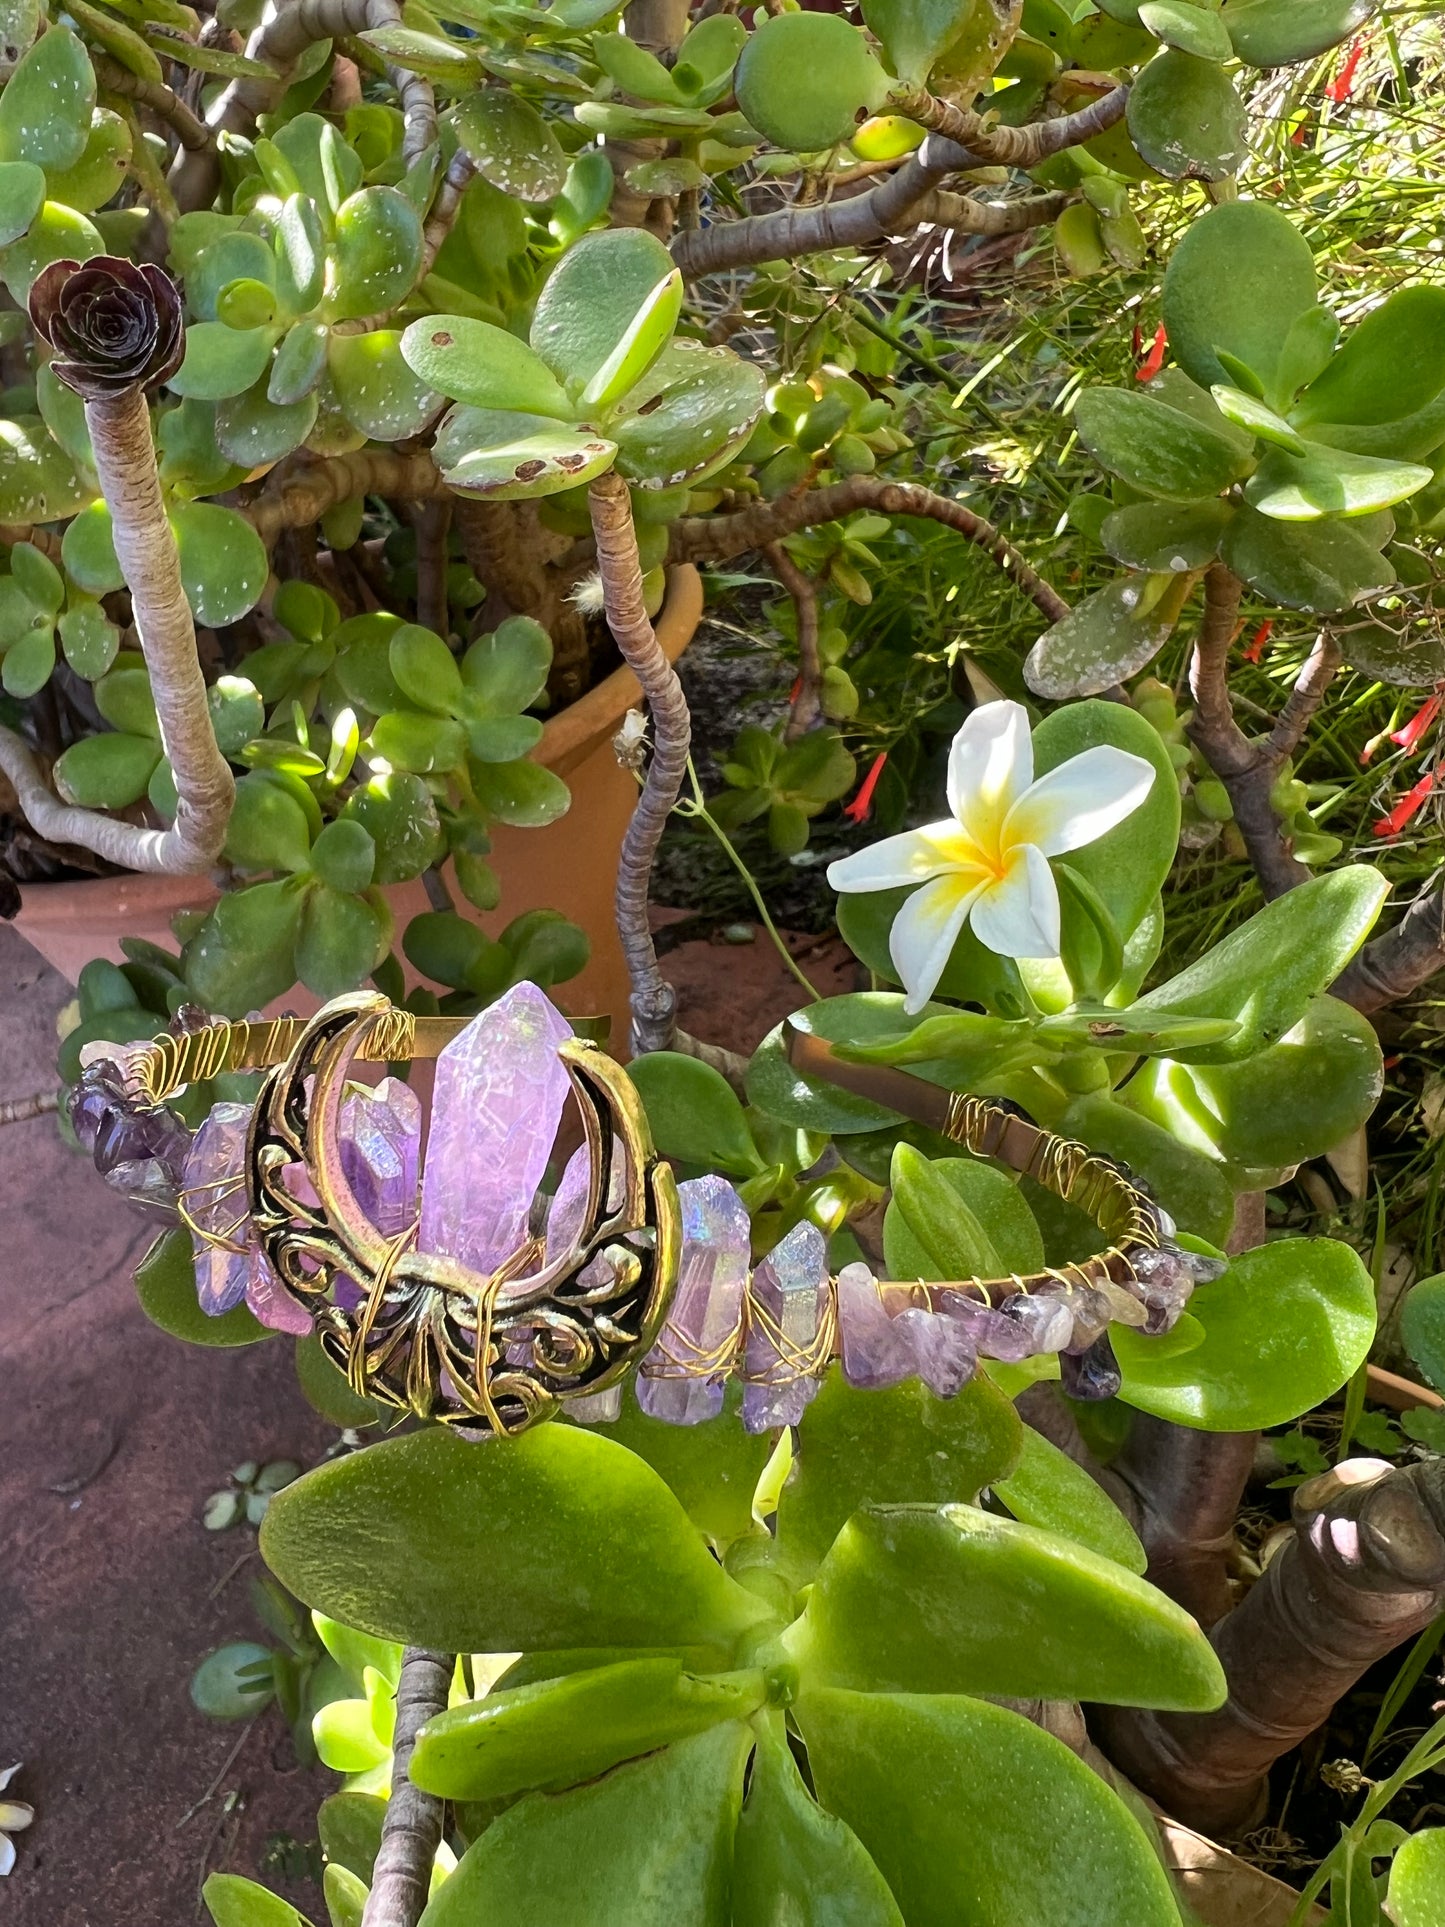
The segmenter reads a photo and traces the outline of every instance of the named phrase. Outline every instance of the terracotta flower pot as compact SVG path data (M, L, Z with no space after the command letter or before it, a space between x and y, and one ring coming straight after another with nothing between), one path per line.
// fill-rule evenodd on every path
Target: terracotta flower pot
M503 886L500 910L486 918L493 926L536 908L555 908L583 928L591 941L591 958L585 971L559 989L559 1001L574 1015L607 1014L614 1039L627 1038L628 980L613 921L612 904L618 849L638 793L635 778L617 762L610 740L640 693L636 678L623 666L547 723L533 758L568 782L573 806L558 822L536 831L500 827L494 834L491 862ZM129 936L171 945L170 919L178 909L210 907L218 893L201 878L123 874L116 877L26 886L15 927L37 951L72 983L92 957L121 961L120 939ZM697 571L686 563L670 570L667 597L654 628L669 660L676 660L689 643L702 614L702 587ZM399 930L414 913L430 908L420 879L387 888ZM306 1014L317 1002L297 985L277 1006ZM460 914L480 924L482 917L455 888L452 893ZM424 981L408 968L409 982Z

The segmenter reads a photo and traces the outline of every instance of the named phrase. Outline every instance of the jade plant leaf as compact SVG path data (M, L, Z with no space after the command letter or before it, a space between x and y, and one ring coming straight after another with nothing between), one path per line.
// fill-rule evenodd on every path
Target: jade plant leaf
M320 1843L328 1862L343 1866L361 1879L371 1882L387 1803L376 1795L342 1791L322 1800L317 1816Z
M1203 568L1218 555L1220 542L1232 516L1230 505L1214 498L1181 503L1143 502L1119 507L1103 519L1098 537L1109 554L1126 566L1152 574L1177 573Z
M835 1364L806 1412L799 1431L795 1468L779 1499L776 1536L786 1560L807 1571L820 1562L852 1513L866 1503L971 1501L983 1487L1012 1471L1021 1449L1022 1425L1009 1402L987 1378L975 1378L951 1400L939 1400L916 1380L882 1390L860 1391L847 1385Z
M1433 478L1431 468L1319 445L1300 444L1304 452L1297 455L1280 448L1271 449L1245 487L1245 500L1259 513L1271 519L1293 523L1317 521L1324 517L1361 517L1399 503L1428 485Z
M159 743L152 739L119 731L80 739L63 752L54 765L56 785L64 799L86 808L115 810L127 807L143 795L161 755Z
M1134 82L1127 109L1128 131L1141 156L1165 178L1216 181L1234 176L1247 156L1248 115L1244 104L1228 76L1215 60L1170 46L1145 67Z
M244 1303L217 1317L207 1316L197 1298L194 1254L190 1234L179 1228L162 1234L145 1254L135 1272L135 1284L141 1308L150 1321L171 1336L192 1344L231 1347L250 1345L272 1335Z
M554 133L535 107L505 87L488 86L471 93L457 109L454 118L458 140L483 177L501 191L533 204L551 200L564 189L569 161Z
M894 1150L890 1178L892 1194L884 1222L884 1251L889 1277L937 1281L1014 1273L1025 1277L1043 1268L1045 1250L1037 1224L1017 1185L1001 1172L981 1162L960 1157L930 1160L903 1141Z
M908 86L923 87L935 63L948 52L950 75L960 63L979 72L980 81L1012 39L1017 24L1009 7L996 5L994 0L869 0L862 10L866 25L879 40L892 71Z
M1129 575L1090 594L1038 638L1025 661L1025 679L1033 692L1054 701L1095 695L1132 677L1154 659L1172 634L1189 583L1169 575Z
M330 334L327 350L327 363L337 403L352 425L370 439L395 443L420 433L442 406L442 396L414 373L401 356L399 331L379 328L360 335Z
M1203 1340L1182 1354L1116 1325L1112 1332L1123 1376L1121 1399L1172 1423L1213 1431L1251 1431L1286 1423L1326 1399L1351 1378L1368 1356L1376 1325L1374 1287L1365 1266L1350 1247L1335 1239L1286 1239L1237 1255L1221 1278L1194 1291L1189 1312L1203 1328Z
M187 984L195 1000L218 1014L234 1018L263 1006L295 983L295 948L304 902L304 887L299 879L288 878L233 891L223 896L183 951Z
M338 890L318 880L307 893L295 950L296 975L304 986L324 1001L358 987L382 962L391 948L392 923L383 898L372 900Z
M510 1927L557 1927L562 1920L585 1920L589 1927L728 1927L728 1868L752 1733L734 1721L676 1743L562 1795L530 1794L493 1820L427 1905L419 1927L471 1927L480 1918L506 1919Z
M1394 565L1362 530L1341 519L1289 523L1241 506L1227 528L1220 547L1223 561L1267 601L1311 613L1330 614L1348 610L1388 590L1397 579Z
M1175 1053L1181 1060L1194 1063L1224 1063L1250 1055L1283 1037L1304 1015L1310 1000L1331 984L1363 942L1379 914L1389 890L1387 879L1366 865L1354 865L1312 879L1268 905L1181 972L1138 999L1137 1009L1159 1008L1182 1014L1234 1018L1242 1028L1233 1038Z
M317 418L318 402L314 392L284 407L270 400L264 375L251 389L216 404L215 436L218 446L229 459L246 469L271 465L300 445L311 432Z
M615 346L586 383L578 399L578 410L586 417L609 411L644 377L670 340L683 304L683 281L680 271L675 268L654 284Z
M1445 1274L1439 1274L1415 1284L1403 1300L1401 1316L1401 1334L1406 1350L1425 1375L1426 1379L1437 1391L1445 1387Z
M1057 1447L1030 1427L1025 1425L1020 1461L1009 1477L993 1481L993 1496L1020 1522L1064 1537L1142 1577L1147 1568L1147 1556L1132 1526L1094 1478Z
M1342 346L1313 379L1292 410L1292 421L1306 430L1316 423L1371 425L1394 422L1428 407L1445 387L1445 290L1422 286L1398 290L1351 328Z
M1296 322L1315 306L1317 287L1313 256L1306 240L1282 212L1260 201L1239 201L1215 206L1194 220L1174 249L1163 282L1163 316L1173 357L1193 380L1205 388L1235 379L1218 357L1221 350L1253 372L1269 396L1279 370L1285 345Z
M1166 45L1204 60L1218 62L1229 60L1234 55L1230 37L1220 14L1194 0L1143 0L1138 13L1139 23Z
M279 1578L308 1603L361 1629L453 1651L539 1650L589 1644L723 1646L762 1615L763 1607L723 1575L664 1482L623 1447L580 1429L553 1425L524 1435L497 1452L478 1451L438 1429L391 1440L307 1474L276 1498L266 1517L265 1557ZM473 1576L484 1567L491 1576L483 1588Z
M0 444L0 518L15 524L43 523L74 515L95 499L95 489L81 478L71 457L53 441L40 416L24 415L8 420Z
M303 1917L287 1902L243 1876L226 1873L212 1873L205 1880L202 1896L215 1927L308 1927Z
M54 25L24 54L0 93L0 162L26 161L46 170L59 172L77 164L86 147L96 95L96 82L90 59L80 40L67 27Z
M626 1386L619 1418L609 1425L607 1436L648 1463L674 1493L699 1531L723 1548L755 1530L752 1512L754 1496L774 1443L770 1435L746 1433L740 1422L742 1388L734 1379L726 1388L724 1410L717 1418L684 1428L647 1417L637 1404L634 1385Z
M194 323L187 329L185 359L168 384L174 394L205 401L215 401L242 394L256 383L270 362L274 336L269 328L236 329L219 321Z
M46 176L41 168L28 161L11 160L0 162L0 246L7 247L27 231L46 198Z
M1157 776L1142 803L1116 827L1087 846L1069 854L1068 864L1098 895L1126 943L1152 913L1177 851L1180 806L1177 783L1160 737L1136 711L1116 703L1095 700L1070 704L1046 716L1033 732L1034 774L1041 777L1073 756L1104 743L1153 763Z
M904 1927L903 1919L881 1873L849 1826L818 1805L806 1789L789 1748L774 1734L762 1736L754 1754L747 1798L739 1821L733 1854L732 1927L777 1927L783 1921L800 1927Z
M396 190L383 185L362 188L337 207L331 249L331 290L325 306L326 319L334 321L364 316L387 310L410 292L421 263L423 246L420 216L410 201Z
M904 1696L817 1689L796 1708L819 1799L854 1830L888 1882L909 1927L999 1927L1013 1921L1044 1927L1179 1927L1180 1917L1161 1863L1138 1821L1098 1776L1058 1740L1012 1711L962 1697ZM1039 1850L1042 1815L1046 1815L1048 1851Z
M207 626L220 627L236 621L257 603L265 586L270 566L263 542L250 522L233 510L214 503L194 502L172 506L169 517L176 540L183 584L196 619Z
M538 354L515 336L485 321L458 315L435 315L411 324L401 337L401 353L409 368L432 388L477 410L508 411L568 420L573 412L566 392Z
M374 882L380 885L404 881L422 874L444 850L444 838L434 799L419 776L395 770L385 776L375 776L354 791L343 808L341 820L354 820L365 828L375 843L377 852Z
M1245 1166L1291 1165L1324 1154L1361 1126L1374 1110L1383 1088L1383 1066L1378 1036L1368 1019L1332 996L1313 998L1299 1021L1275 1045L1237 1063L1178 1067L1194 1084L1200 1103L1196 1123L1230 1161Z
M945 1692L1070 1699L1203 1711L1222 1704L1227 1690L1219 1662L1196 1622L1182 1608L1121 1564L1049 1532L964 1505L912 1505L863 1507L844 1526L814 1579L805 1613L783 1638L804 1675L804 1692L816 1684L913 1693Z
M462 678L470 695L489 716L514 716L538 701L545 688L553 657L552 641L541 624L526 616L512 616L470 645L461 661Z
M618 469L645 488L669 488L701 478L726 462L748 437L763 408L765 383L762 371L730 351L681 338L666 346L645 378L632 387L623 410L609 426L618 446Z
M48 198L24 235L3 252L3 282L18 307L25 307L32 283L44 267L57 260L72 259L83 262L104 251L104 244L97 228L86 216Z
M420 1730L409 1775L420 1788L449 1799L488 1800L531 1790L557 1791L592 1779L616 1766L727 1720L746 1719L759 1708L765 1691L761 1672L702 1678L686 1672L677 1657L645 1657L570 1673L560 1678L494 1690L479 1700L465 1702L433 1718Z
M1293 0L1286 5L1277 0L1233 0L1223 17L1235 54L1249 65L1265 69L1289 66L1314 58L1358 31L1377 12L1378 0Z
M1218 1245L1227 1237L1234 1217L1234 1195L1217 1161L1151 1120L1119 1104L1101 1091L1074 1099L1059 1122L1060 1131L1125 1164L1146 1182L1154 1196L1184 1230Z
M560 380L579 394L607 362L657 288L673 274L672 260L662 242L642 228L620 228L586 234L563 257L546 282L539 296L530 331L530 346Z
M1132 393L1112 388L1087 389L1079 396L1074 419L1081 441L1104 467L1141 492L1185 504L1218 493L1248 473L1253 465L1253 436L1230 422L1210 399L1200 394L1192 413L1170 402L1179 398L1177 383L1162 393L1151 383L1150 392Z
M889 83L860 30L837 15L798 13L772 15L751 35L738 60L735 83L739 108L760 134L783 150L807 153L821 151L849 138L860 123L883 106ZM799 86L799 75L807 75L807 86Z
M436 443L436 456L450 486L458 491L498 500L530 498L554 493L586 483L610 467L617 453L616 443L598 434L538 415L459 407L449 414Z
M628 1068L646 1109L655 1145L663 1156L737 1176L750 1177L763 1168L763 1161L749 1129L743 1107L730 1085L716 1069L692 1057L671 1051L657 1051L635 1058Z

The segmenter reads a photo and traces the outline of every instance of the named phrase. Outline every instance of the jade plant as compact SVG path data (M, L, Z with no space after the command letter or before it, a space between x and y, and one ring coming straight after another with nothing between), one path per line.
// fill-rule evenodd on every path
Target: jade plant
M481 1443L426 1425L319 1466L270 1500L261 1547L280 1583L317 1615L331 1669L287 1610L287 1712L315 1704L320 1755L362 1779L322 1807L332 1922L459 1927L494 1914L525 1922L1180 1921L1133 1784L1206 1826L1246 1817L1271 1762L1440 1600L1407 1580L1442 1529L1438 1463L1301 1485L1295 1536L1237 1603L1223 1554L1260 1429L1293 1419L1358 1376L1375 1328L1370 1274L1345 1239L1263 1239L1262 1193L1363 1124L1381 1090L1381 1048L1361 1014L1443 961L1428 907L1364 949L1386 891L1368 867L1308 870L1277 789L1340 650L1328 634L1268 739L1244 738L1228 695L1227 650L1246 593L1329 614L1397 590L1398 526L1429 527L1444 369L1434 291L1409 288L1340 338L1288 212L1247 197L1249 97L1259 75L1318 57L1366 23L1368 0L1111 0L1099 10L1040 0L875 0L851 13L708 13L665 1L226 6L205 22L187 6L1 5L0 271L12 301L0 466L2 767L35 834L119 867L217 878L220 902L86 978L70 1058L277 999L430 978L411 1008L459 1016L576 974L586 938L544 911L502 925L489 839L561 813L562 786L532 761L543 706L575 697L609 660L599 614L650 707L644 781L618 866L617 925L631 975L635 1080L659 1149L684 1179L730 1186L757 1260L801 1230L830 1260L938 1282L1070 1271L1098 1240L1076 1211L879 1102L881 1070L1009 1104L1136 1173L1177 1227L1161 1302L1099 1291L1069 1344L1020 1348L1011 1313L992 1304L950 1381L863 1391L834 1366L792 1424L667 1426L635 1404ZM972 542L1046 626L1029 673L1056 711L965 727L954 794L909 796L907 846L840 863L838 924L876 988L813 1005L746 1057L682 1034L646 922L650 868L688 772L688 709L652 626L674 569L757 555L790 600L799 676L789 716L738 741L715 821L762 819L788 855L853 776L846 627L885 538L912 519ZM873 307L891 236L1051 234L1063 271L1143 267L1147 194L1195 214L1165 276L1170 366L1139 392L1081 396L1077 432L1118 483L1091 531L1129 575L1074 611L1004 533L920 468L921 421L889 395ZM1201 595L1188 740L1217 777L1273 903L1172 977L1156 971L1181 812L1175 722L1116 700ZM348 1429L383 1420L221 1225L166 1229L136 1278L148 1315L191 1342L244 1346L291 1332L306 1393ZM97 1066L75 1113L116 1184L165 1217L203 1132L239 1167L254 1082L227 1072L135 1126L126 1089ZM295 1927L295 1910L238 1874L213 1875L205 1898L218 1927ZM421 878L432 906L396 936L387 888ZM834 1044L838 1082L794 1065L793 1034ZM1128 779L1096 794L1079 766Z

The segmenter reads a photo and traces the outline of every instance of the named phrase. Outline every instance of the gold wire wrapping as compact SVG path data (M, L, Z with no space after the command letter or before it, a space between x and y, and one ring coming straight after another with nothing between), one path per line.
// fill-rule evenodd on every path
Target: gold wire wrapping
M206 1181L182 1189L177 1198L176 1209L183 1225L206 1246L239 1256L247 1256L250 1246L237 1241L236 1235L250 1219L249 1205L245 1205L236 1218L221 1230L202 1226L192 1213L189 1202L203 1193L212 1193L212 1203L245 1191L244 1173L239 1171L226 1177Z
M774 1314L749 1291L745 1296L744 1321L747 1328L742 1352L743 1364L737 1375L743 1382L778 1387L821 1376L836 1351L838 1340L838 1316L836 1279L827 1279L826 1297L814 1335L804 1346L787 1336ZM774 1348L777 1357L765 1370L754 1373L746 1369L746 1338L755 1327Z

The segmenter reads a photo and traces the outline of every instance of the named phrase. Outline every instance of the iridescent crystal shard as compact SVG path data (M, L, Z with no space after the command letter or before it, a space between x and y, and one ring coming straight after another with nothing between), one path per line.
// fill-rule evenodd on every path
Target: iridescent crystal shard
M401 1080L388 1077L373 1088L357 1087L349 1090L341 1106L340 1121L342 1170L363 1213L379 1231L390 1238L407 1228L416 1218L421 1135L421 1105L415 1093Z
M195 1134L184 1166L182 1195L192 1232L199 1304L206 1314L218 1317L244 1301L255 1265L263 1263L250 1221L244 1177L245 1146L251 1111L247 1104L216 1103Z
M798 1422L818 1387L821 1362L811 1356L828 1303L829 1283L825 1240L816 1225L805 1222L795 1226L753 1272L750 1290L752 1308L745 1357L746 1378L742 1402L742 1423L747 1431L755 1433Z
M674 1424L695 1424L719 1415L723 1406L725 1381L733 1362L732 1344L739 1329L749 1266L750 1232L748 1213L733 1186L721 1177L710 1175L679 1184L683 1237L678 1280L667 1321L656 1345L642 1364L637 1387L640 1408L649 1416Z
M557 1048L572 1035L571 1028L539 988L524 981L478 1015L438 1058L430 1131L423 1174L419 1250L449 1255L480 1274L489 1274L525 1240L533 1200L549 1160L570 1084Z

